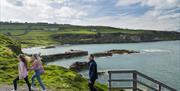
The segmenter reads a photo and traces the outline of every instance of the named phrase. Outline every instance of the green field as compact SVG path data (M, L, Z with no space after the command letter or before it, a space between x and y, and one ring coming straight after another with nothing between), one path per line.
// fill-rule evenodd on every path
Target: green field
M159 36L159 39L164 40L171 40L180 39L180 38L177 38L178 34L179 36L180 34L179 32L169 32L161 31L143 30L136 30L128 29L116 28L105 26L80 26L64 24L57 24L39 23L14 23L0 22L0 33L7 35L12 38L20 42L23 48L26 47L42 46L53 45L57 45L62 44L67 40L58 41L51 36L58 35L58 34L61 35L87 35L106 34L123 34L133 36L133 35L142 36L142 35L147 36ZM81 41L86 41L97 40L95 39L88 38L88 39L85 38L80 39L82 40L76 39L70 39L68 40Z
M35 24L29 25L29 26L32 26L28 28L28 24L1 24L0 29L0 33L6 34L7 33L11 33L12 36L11 37L21 42L22 46L22 47L26 47L43 46L55 44L62 44L52 39L52 37L51 36L55 34L89 34L106 33L129 33L134 34L144 32L142 31L135 31L137 32L130 30L126 30L114 28L108 27L98 27L97 26L96 31L93 31L94 28L84 27L79 26L63 25L65 26L59 25L48 25ZM28 30L31 30L28 33L20 36L15 36L23 33ZM55 30L52 30L53 29Z

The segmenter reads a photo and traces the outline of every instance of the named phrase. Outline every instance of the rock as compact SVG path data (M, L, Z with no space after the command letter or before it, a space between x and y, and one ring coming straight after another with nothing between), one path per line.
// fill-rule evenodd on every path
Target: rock
M176 32L168 32L152 31L146 31L146 32L134 34L128 33L105 33L89 34L55 34L51 36L53 39L63 44L91 44L98 43L96 44L109 43L128 43L147 42L155 41L170 40L180 40L180 33Z
M79 62L77 61L75 62L71 65L70 65L69 69L72 70L79 72L80 71L89 69L88 68L88 62ZM107 72L103 71L98 71L97 74L99 75L103 75Z
M22 53L21 48L21 46L19 45L15 45L11 44L6 46L9 48L17 54L17 55Z
M94 53L93 55L96 57L101 57L108 56L112 56L114 54L127 54L136 53L140 53L138 51L128 50L123 49L121 50L111 50L104 52Z
M127 50L124 49L120 50L111 50L107 51L108 53L117 54L126 54L139 53L138 51L131 50Z
M11 36L13 35L9 32L5 33L3 34L7 36Z
M108 52L100 52L98 53L97 53L92 54L96 57L101 57L108 56L112 56L112 53Z
M98 75L104 75L106 73L102 71L98 71L98 73L97 71Z
M71 65L70 65L69 69L76 71L80 71L86 69L88 69L88 63L86 62L77 62L79 61L75 62Z
M48 62L53 61L58 59L69 58L77 57L82 56L87 56L88 55L88 51L76 50L72 50L74 51L71 50L69 51L68 51L64 53L55 54L47 55L42 55L42 57L43 61Z

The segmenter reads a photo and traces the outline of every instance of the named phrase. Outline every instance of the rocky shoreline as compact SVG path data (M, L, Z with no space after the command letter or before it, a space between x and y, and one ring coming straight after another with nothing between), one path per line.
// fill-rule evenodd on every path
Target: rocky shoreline
M89 69L88 68L88 62L77 62L79 61L75 62L71 65L70 65L69 69L74 71L79 72L85 70ZM102 71L98 71L98 73L97 71L98 75L102 75L106 73Z
M114 50L105 51L107 52L102 52L94 53L93 55L96 57L100 57L113 56L113 54L129 54L136 53L140 53L141 52L132 50L120 49L122 50L112 49Z
M100 52L92 54L96 57L103 57L108 56L112 56L112 53L106 52Z
M41 55L43 63L44 62L50 62L60 59L70 58L77 57L86 56L88 55L88 51L78 50L74 50L72 49L63 53L56 54L46 55ZM115 54L121 55L125 54L129 54L140 53L139 51L130 50L122 49L113 49L111 50L106 51L104 52L100 52L94 53L92 54L96 57L110 57L114 55ZM73 63L69 66L70 71L71 70L73 70L78 72L84 70L88 69L88 62L81 62L77 61Z
M75 62L74 63L70 65L69 69L72 70L73 70L78 72L83 70L88 69L88 62L77 62L79 61Z
M180 40L180 33L178 32L169 32L163 31L165 32L155 31L147 31L147 32L136 34L117 33L105 33L89 34L55 34L51 36L54 40L63 44L95 44L112 43L129 43L146 42L161 41L176 40Z
M103 57L112 56L114 54L119 54L120 55L125 54L140 53L140 52L132 50L127 50L123 49L121 50L117 50L113 49L115 50L111 50L104 52L94 53L93 55L96 57ZM88 62L81 62L77 61L75 62L69 66L69 69L76 71L81 71L87 69L88 69Z
M107 53L118 54L128 54L137 53L141 53L139 51L129 50L124 49L120 50L116 50L115 49L107 51Z
M87 56L88 55L88 51L76 50L71 50L63 53L55 54L47 55L43 55L41 56L43 61L46 62L51 62L58 59L70 58L83 56Z
M83 56L87 56L88 55L88 51L79 50L75 50L71 49L71 50L66 52L57 54L45 55L41 55L43 61L46 62L51 62L58 59L70 58ZM130 50L121 49L123 50L117 50L113 49L115 50L111 50L103 52L94 53L92 54L96 57L100 57L113 56L113 54L126 54L139 53L138 51Z

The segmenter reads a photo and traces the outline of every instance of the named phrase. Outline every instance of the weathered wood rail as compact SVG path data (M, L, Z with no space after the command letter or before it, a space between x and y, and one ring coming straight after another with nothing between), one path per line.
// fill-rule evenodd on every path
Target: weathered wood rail
M141 85L151 90L152 91L177 91L177 90L169 86L165 85L165 84L154 79L148 76L146 76L146 75L135 70L121 70L115 71L116 70L112 71L108 71L109 77L109 81L108 79L109 85L109 91L112 91L116 89L131 89L133 91L144 91L139 87L137 86L140 85ZM132 84L131 86L125 87L114 87L112 86L112 82L131 82ZM126 74L131 74L131 78L126 79L120 78L122 79L117 78L119 79L112 79L112 75L115 74L119 74L117 75ZM153 83L157 85L155 87L148 84L142 81L141 82L138 78L140 77Z

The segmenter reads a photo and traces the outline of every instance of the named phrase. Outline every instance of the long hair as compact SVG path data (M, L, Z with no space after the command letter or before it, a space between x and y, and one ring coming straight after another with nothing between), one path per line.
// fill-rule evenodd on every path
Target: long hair
M38 61L37 62L42 64L41 57L40 59L40 54L33 54L34 58Z
M21 60L24 64L27 70L28 67L27 64L27 60L25 59L25 55L21 54L19 56L20 62Z

